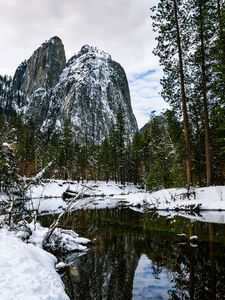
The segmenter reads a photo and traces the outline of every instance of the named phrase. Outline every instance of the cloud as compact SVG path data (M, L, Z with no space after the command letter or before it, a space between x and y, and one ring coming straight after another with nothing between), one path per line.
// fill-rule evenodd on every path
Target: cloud
M138 124L139 128L143 127L149 120L150 115L153 110L156 114L160 113L164 109L170 108L168 104L164 101L160 95L161 87L160 83L160 79L162 76L162 72L159 68L158 70L151 69L142 73L132 74L128 77L131 95L132 105Z
M82 45L87 43L98 47L110 53L114 59L121 63L127 72L141 72L147 67L152 68L158 65L157 59L152 55L152 51L154 43L154 35L151 28L150 7L158 1L152 0L150 4L148 0L85 0L8 0L0 2L0 32L1 36L0 45L0 55L6 59L1 59L0 66L0 73L7 73L12 74L21 61L29 57L36 48L43 42L53 36L57 35L63 40L68 58L80 49Z

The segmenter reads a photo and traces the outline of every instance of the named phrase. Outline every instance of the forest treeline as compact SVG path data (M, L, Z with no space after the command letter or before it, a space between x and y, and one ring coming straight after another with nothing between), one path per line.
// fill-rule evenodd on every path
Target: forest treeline
M202 186L214 184L224 184L225 180L225 6L224 1L218 0L207 1L203 0L160 0L157 7L152 8L153 25L157 35L157 45L154 51L159 58L163 68L162 89L162 95L172 108L158 115L151 114L148 124L130 140L126 131L126 123L122 107L118 108L116 120L112 125L108 137L97 144L93 143L91 138L84 133L83 141L76 141L73 133L71 121L64 120L64 127L54 133L49 137L44 136L32 123L22 121L22 116L9 116L2 111L0 122L1 130L0 168L1 184L5 186L18 175L32 176L48 165L45 175L48 178L58 178L76 180L113 180L123 183L127 181L147 186L150 190L172 187L197 185Z
M163 98L167 101L176 112L177 119L181 120L183 131L184 157L186 168L187 185L205 184L207 185L224 183L225 167L224 155L225 145L225 95L224 91L225 87L225 5L223 0L160 0L157 7L152 8L153 27L157 33L157 46L154 52L160 58L160 63L163 67L163 77L161 81L163 89L162 94Z
M141 185L147 184L148 188L152 190L163 187L177 186L185 184L185 176L183 164L183 157L182 130L181 125L177 120L174 111L168 111L159 116L152 115L150 121L145 127L142 132L137 132L131 142L126 131L126 127L123 110L120 106L117 112L116 120L115 124L113 123L108 137L103 140L99 145L94 144L88 136L84 136L84 140L80 143L75 141L71 123L69 119L65 120L63 128L53 133L49 139L44 136L31 122L24 123L21 117L17 116L12 122L6 121L5 116L0 118L1 133L0 140L1 144L0 155L0 174L1 188L6 189L16 182L23 176L30 177L36 174L47 166L44 176L47 178L54 178L68 180L113 180L120 183L131 182Z
M105 181L112 180L122 183L129 182L140 185L146 185L149 190L154 190L171 187L186 186L185 160L184 160L185 152L182 123L177 117L177 113L170 109L159 115L152 114L149 121L141 131L136 133L132 141L128 138L122 109L118 109L116 122L112 126L109 136L98 145L94 144L87 135L81 143L75 142L71 124L69 120L65 121L65 126L56 132L48 139L30 123L24 123L20 117L16 117L13 124L8 122L1 116L0 121L2 130L1 135L0 165L1 189L6 191L24 176L30 177L47 167L43 177L68 180L101 180ZM204 147L196 142L195 148L192 148L192 160L194 168L193 177L197 185L205 185L205 166L204 153L199 151L199 146ZM223 176L219 175L217 183L222 183Z

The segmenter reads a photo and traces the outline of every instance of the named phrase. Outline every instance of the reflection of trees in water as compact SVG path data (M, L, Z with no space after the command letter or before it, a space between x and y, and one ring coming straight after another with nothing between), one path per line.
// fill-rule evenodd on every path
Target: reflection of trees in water
M168 276L174 287L168 292L170 300L181 299L194 299L198 300L217 299L225 299L225 248L219 244L214 244L209 238L209 242L198 243L198 248L191 247L189 243L183 245L176 243L170 239L170 243L166 243L162 241L157 244L155 243L148 242L146 246L142 247L149 250L146 253L153 262L167 269ZM209 224L209 229L212 230L213 225ZM150 239L154 239L154 234L152 234Z
M153 263L153 276L158 279L162 270L167 270L168 280L172 283L173 287L168 293L169 300L182 299L194 299L199 300L212 299L225 299L225 250L223 245L214 243L217 232L225 229L214 224L195 224L194 232L189 220L182 221L182 231L177 231L176 225L163 223L158 219L147 219L147 217L130 211L116 210L87 212L81 212L72 219L71 227L84 229L83 235L87 229L92 236L97 237L97 241L94 246L93 251L91 251L79 259L76 265L64 278L67 288L72 299L131 299L133 282L135 272L141 254L145 253ZM190 246L189 241L185 244L179 244L177 233L183 232L186 228L186 233L190 235L194 233L200 235L204 230L208 236L208 242L199 242L196 248ZM168 233L168 226L170 226L170 231L175 233Z
M80 279L79 282L73 282L72 293L71 292L71 285L70 288L70 294L72 299L116 299L128 299L128 300L132 298L132 287L134 275L138 263L139 255L132 247L133 244L132 237L126 236L122 236L118 239L112 239L112 244L106 249L95 250L80 258L77 267ZM69 273L66 280L71 281L71 274Z

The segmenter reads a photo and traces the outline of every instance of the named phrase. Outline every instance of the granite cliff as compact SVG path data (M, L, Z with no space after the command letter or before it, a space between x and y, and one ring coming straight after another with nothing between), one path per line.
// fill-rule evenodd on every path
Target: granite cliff
M129 89L125 72L121 66L112 59L110 55L93 47L86 45L81 48L81 50L66 62L64 47L61 41L58 37L54 37L41 45L28 60L24 61L17 69L13 78L5 80L2 76L0 82L0 106L2 111L6 111L10 106L10 111L21 115L25 121L32 121L44 134L49 135L53 132L63 128L65 120L70 119L74 138L80 141L85 137L91 138L95 142L100 142L103 138L107 136L112 125L115 121L118 108L122 106L124 113L124 118L128 136L132 137L137 130L138 130L136 120L132 111ZM7 91L4 89L7 85Z

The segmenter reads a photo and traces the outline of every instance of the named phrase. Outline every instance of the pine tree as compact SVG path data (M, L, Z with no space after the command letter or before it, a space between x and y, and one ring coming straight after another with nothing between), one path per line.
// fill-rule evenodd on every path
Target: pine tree
M15 190L18 180L18 172L16 162L15 151L14 146L15 148L15 129L10 126L3 116L0 119L0 129L1 127L0 136L0 191L5 191L3 192L9 193L13 191L13 189Z
M54 178L58 178L60 177L59 174L60 173L59 168L59 163L60 159L61 149L60 145L61 145L60 141L61 141L60 135L61 133L57 131L55 131L51 136L45 148L45 152L43 153L44 159L44 164L46 165L50 162L52 162L51 167L47 169L46 176L49 178L53 177Z
M132 180L134 184L143 184L144 172L144 161L145 159L143 154L145 153L143 152L144 146L144 135L139 132L137 132L134 136L132 143L132 145L130 151L131 153L129 162L130 166L129 169L129 173L131 173L131 180Z
M216 38L214 38L215 44L212 50L210 57L213 62L213 66L212 75L213 82L211 85L211 93L214 99L217 99L213 103L211 114L211 125L212 129L211 132L215 133L212 137L213 149L213 154L214 180L216 183L223 184L225 181L225 121L225 12L224 1L220 0L217 0L216 10L218 22L217 20L217 26L214 26L214 33L216 34Z
M70 179L73 171L74 151L74 144L73 139L72 126L70 118L66 118L64 121L63 132L62 130L61 137L59 143L60 143L59 147L60 151L59 158L59 165L61 169L61 174L65 180Z
M186 47L186 37L184 33L185 29L185 23L186 18L183 9L182 1L178 0L161 0L157 7L153 8L154 15L153 16L153 25L155 30L159 32L157 38L158 44L154 52L160 59L160 63L164 68L164 77L161 82L163 87L163 95L166 100L176 108L181 108L183 117L184 138L185 148L185 158L187 182L188 187L192 185L191 162L190 137L189 130L189 124L187 106L187 100L185 88L185 77L184 58L184 54Z
M17 185L18 179L18 175L16 163L15 155L10 145L4 142L2 146L1 144L0 153L0 190L8 193L13 192L13 188L15 190Z
M99 167L101 171L102 175L101 174L101 179L106 181L107 182L109 181L110 177L110 146L108 138L105 138L102 143L100 147L99 158Z
M110 172L113 180L117 183L118 179L118 173L117 175L118 167L118 160L117 145L116 136L115 127L114 123L112 123L111 128L109 132L109 138L108 136L109 141L110 151L110 160L109 158L110 166Z
M184 184L183 168L182 163L183 155L184 153L181 140L181 124L177 120L173 111L168 111L158 116L152 115L147 128L146 131L148 138L148 144L150 156L149 165L150 163L148 174L146 178L146 185L148 189L153 190L172 187L181 186Z
M31 176L37 173L42 167L42 154L41 156L43 142L43 138L36 126L32 121L23 124L22 118L18 118L16 122L18 123L17 130L17 139L18 147L17 156L18 164L20 171L20 173L27 176Z
M194 66L192 73L191 72L192 80L196 82L194 83L196 92L199 96L199 102L202 103L202 110L204 131L205 151L206 182L208 186L212 184L212 174L211 151L210 131L209 118L209 105L210 101L209 96L210 84L211 86L210 74L212 70L212 65L210 57L211 52L214 45L212 41L214 38L215 4L210 1L202 0L194 0L189 2L187 7L190 11L192 16L191 24L192 24L190 33L192 37L191 50L192 48L192 55ZM199 81L198 86L196 83Z
M125 172L124 174L125 168L125 139L126 135L125 130L125 119L124 110L121 105L120 105L117 110L116 119L115 129L116 149L118 161L118 176L119 180L123 185L125 182Z

